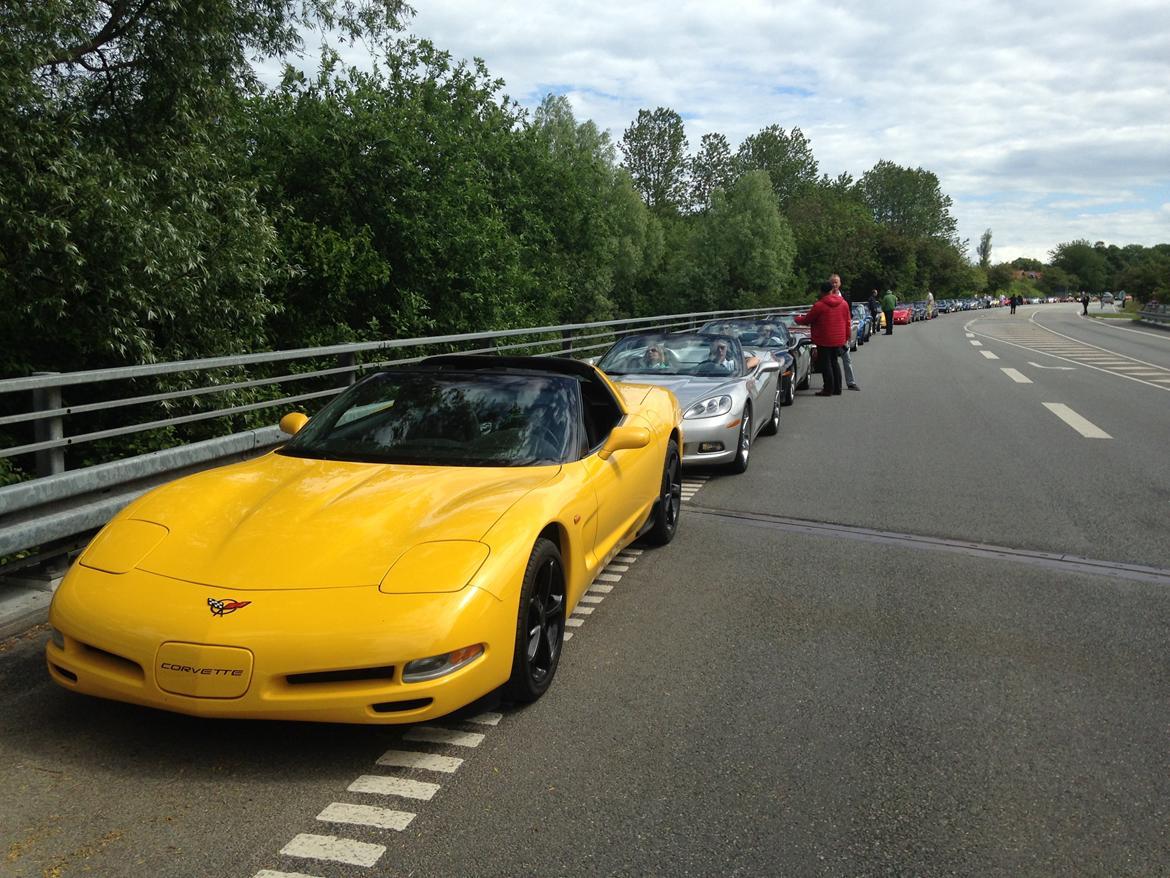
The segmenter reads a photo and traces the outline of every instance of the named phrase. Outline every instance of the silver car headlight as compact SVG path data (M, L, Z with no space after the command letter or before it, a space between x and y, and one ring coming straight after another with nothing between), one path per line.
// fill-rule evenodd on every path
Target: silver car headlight
M703 400L688 407L684 414L685 419L707 418L726 414L731 411L733 403L731 395L722 395Z

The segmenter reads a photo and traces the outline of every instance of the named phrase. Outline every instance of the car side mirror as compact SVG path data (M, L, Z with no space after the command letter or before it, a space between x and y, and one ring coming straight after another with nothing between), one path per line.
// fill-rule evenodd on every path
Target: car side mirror
M281 431L291 436L295 436L304 426L309 420L308 416L303 413L297 412L290 412L282 417L279 423L279 427Z
M598 454L602 460L606 460L617 451L625 449L637 449L646 447L650 442L650 431L645 427L627 425L614 427Z

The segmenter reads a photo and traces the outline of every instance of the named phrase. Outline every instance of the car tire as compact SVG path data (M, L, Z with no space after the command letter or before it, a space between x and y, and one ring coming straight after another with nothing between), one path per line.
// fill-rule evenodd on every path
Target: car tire
M513 702L528 703L536 701L547 691L555 675L562 649L566 615L565 575L560 550L552 541L542 537L536 541L525 571L519 600L514 655L511 675L505 686L505 696Z
M751 406L746 404L742 414L736 457L728 466L730 473L741 474L747 470L749 462L752 437L751 428Z
M681 463L677 442L672 438L668 443L659 496L652 513L652 525L645 535L645 541L651 545L660 546L668 544L674 537L677 530L679 516L681 511L682 484L681 479Z
M782 381L781 404L785 406L791 406L795 400L795 393L793 385L793 381L791 378L786 381Z
M774 398L774 400L769 419L761 429L760 435L767 436L772 436L777 434L779 430L781 415L781 408L783 400L783 395L779 387Z
M811 372L811 367L810 371L806 373L804 377L797 383L796 388L798 390L807 390L809 387L809 380Z

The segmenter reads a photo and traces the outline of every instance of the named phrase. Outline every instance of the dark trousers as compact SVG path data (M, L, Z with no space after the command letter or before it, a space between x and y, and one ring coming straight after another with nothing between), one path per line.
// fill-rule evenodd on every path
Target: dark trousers
M882 313L884 313L886 321L886 329L885 334L889 335L892 334L893 326L893 310L887 310Z
M1014 300L1010 303L1010 313L1015 315L1016 311L1016 304Z
M835 394L841 394L843 385L840 358L841 349L837 347L822 348L818 348L818 360L823 380L823 391Z

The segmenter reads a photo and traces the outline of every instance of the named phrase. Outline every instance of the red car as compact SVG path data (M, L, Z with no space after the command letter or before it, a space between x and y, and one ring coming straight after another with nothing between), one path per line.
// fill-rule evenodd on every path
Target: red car
M909 304L898 304L893 311L893 321L895 325L911 323L913 318L913 310Z

